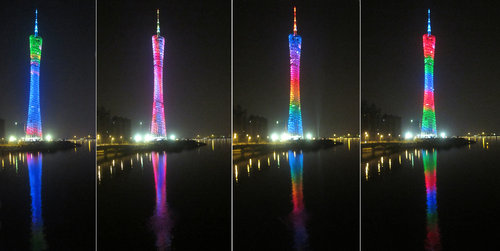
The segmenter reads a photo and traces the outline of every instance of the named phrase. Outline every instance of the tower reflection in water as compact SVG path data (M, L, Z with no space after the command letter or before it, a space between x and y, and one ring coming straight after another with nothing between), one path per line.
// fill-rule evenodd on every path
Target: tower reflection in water
M306 226L306 214L304 206L303 195L303 154L300 152L289 151L288 156L290 168L292 188L292 196L293 210L290 215L293 227L294 235L294 250L302 250L307 249L308 243L308 236Z
M153 217L151 217L153 230L156 235L156 247L160 250L169 250L171 246L171 238L170 233L172 226L172 222L169 214L167 200L166 182L167 164L167 157L166 153L151 152L152 160L153 165L154 173L156 196L156 206Z
M430 151L422 150L422 154L425 177L427 205L427 234L425 242L425 250L441 250L440 236L438 223L437 202L436 197L437 193L436 182L437 154L434 150Z
M27 153L27 161L29 173L30 189L31 201L32 223L32 239L31 237L32 250L45 250L47 246L44 235L43 230L42 208L41 203L42 167L42 155L39 153L35 154L31 153Z

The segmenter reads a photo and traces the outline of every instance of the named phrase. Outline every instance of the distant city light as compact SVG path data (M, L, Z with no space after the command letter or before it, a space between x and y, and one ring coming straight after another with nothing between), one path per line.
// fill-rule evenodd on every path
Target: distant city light
M176 138L177 137L173 134L170 135L170 140L175 140Z
M441 138L446 138L446 136L445 132L441 132L440 135Z
M153 138L154 137L150 134L146 134L144 137L144 141L147 142L151 141Z
M8 140L9 142L13 142L17 140L17 138L15 136L11 135Z
M46 134L46 141L50 141L48 142L52 141L52 137L49 133L47 136Z

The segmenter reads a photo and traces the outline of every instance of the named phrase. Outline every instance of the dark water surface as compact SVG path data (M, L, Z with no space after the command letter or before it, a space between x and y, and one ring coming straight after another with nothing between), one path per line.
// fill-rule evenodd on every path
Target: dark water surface
M95 154L94 141L84 141L82 146L73 150L50 153L8 153L0 156L0 250L93 250L95 246Z
M359 250L359 141L349 140L343 145L328 149L314 152L286 151L260 155L234 163L234 250Z
M362 250L499 250L500 231L498 231L500 206L500 142L491 136L490 138L477 138L477 143L466 147L443 150L427 150L415 149L362 162Z
M230 174L231 153L230 140L208 140L206 146L194 150L177 153L166 153L162 152L140 153L117 159L110 159L98 162L98 249L103 250L230 250L231 185Z

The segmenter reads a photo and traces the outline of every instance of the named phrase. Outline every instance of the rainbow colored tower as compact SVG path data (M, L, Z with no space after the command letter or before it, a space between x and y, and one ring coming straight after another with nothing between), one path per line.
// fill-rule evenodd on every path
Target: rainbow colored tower
M435 43L435 36L431 35L430 9L428 9L428 23L427 34L423 35L423 42L425 70L425 86L424 95L423 114L421 130L421 136L426 138L433 137L437 137L436 124L435 112L434 95L434 85L433 81L434 73L434 65Z
M303 138L302 118L301 114L300 93L300 86L299 82L300 78L300 62L301 46L302 38L297 34L296 13L296 7L294 7L294 20L293 33L288 36L289 43L290 57L290 96L289 115L287 127L288 134L293 138Z
M164 49L165 41L164 37L160 36L159 9L157 9L157 34L152 36L153 57L154 65L154 94L152 114L152 118L151 129L150 133L156 138L166 138L166 130L164 113L163 90L163 69Z
M42 139L42 130L40 108L39 81L40 71L40 67L42 44L42 38L38 36L37 15L37 9L35 12L35 24L34 35L30 35L29 39L30 43L30 86L29 101L28 112L28 116L26 130L26 140L38 140Z

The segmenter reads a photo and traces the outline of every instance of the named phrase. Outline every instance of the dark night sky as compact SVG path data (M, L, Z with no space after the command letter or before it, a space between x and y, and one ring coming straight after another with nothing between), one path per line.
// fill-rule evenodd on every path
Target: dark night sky
M304 133L309 132L321 136L329 136L333 134L358 133L359 109L359 8L358 1L350 0L346 1L296 1L298 33L302 38L302 47L300 76L301 100ZM288 118L289 98L290 87L288 35L293 32L293 1L256 1L240 0L235 2L234 21L235 26L234 49L234 105L240 104L249 114L262 115L268 119L271 133L273 129L273 121L285 122Z
M443 130L450 135L463 134L468 132L477 133L483 131L500 131L500 83L500 72L497 68L500 64L500 16L497 9L484 1L441 1L433 3L429 1L362 1L362 98L374 103L386 112L401 116L403 120L403 131L408 125L410 119L421 121L424 83L424 65L422 37L426 32L427 24L427 8L431 8L432 34L436 36L436 47L434 77L436 116L438 133Z
M42 128L44 134L51 134L55 137L61 137L83 136L95 133L95 59L94 55L95 47L95 8L94 1L60 1L10 1L3 3L0 12L0 59L0 118L5 120L8 135L15 131L14 124L15 120L20 123L19 131L22 132L27 119L27 111L29 95L29 78L30 70L29 47L29 35L34 34L35 7L39 9L38 20L39 34L43 39L40 73L40 89Z
M165 115L168 134L173 133L181 137L192 137L198 134L202 135L217 134L230 135L231 97L230 38L231 34L230 17L230 1L203 0L189 1L140 1L111 1L98 1L98 105L110 110L112 114L131 118L133 125L133 133L137 132L140 120L144 123L143 130L150 130L153 96L153 62L151 37L156 33L156 9L160 8L160 17L161 35L165 37L164 86Z

